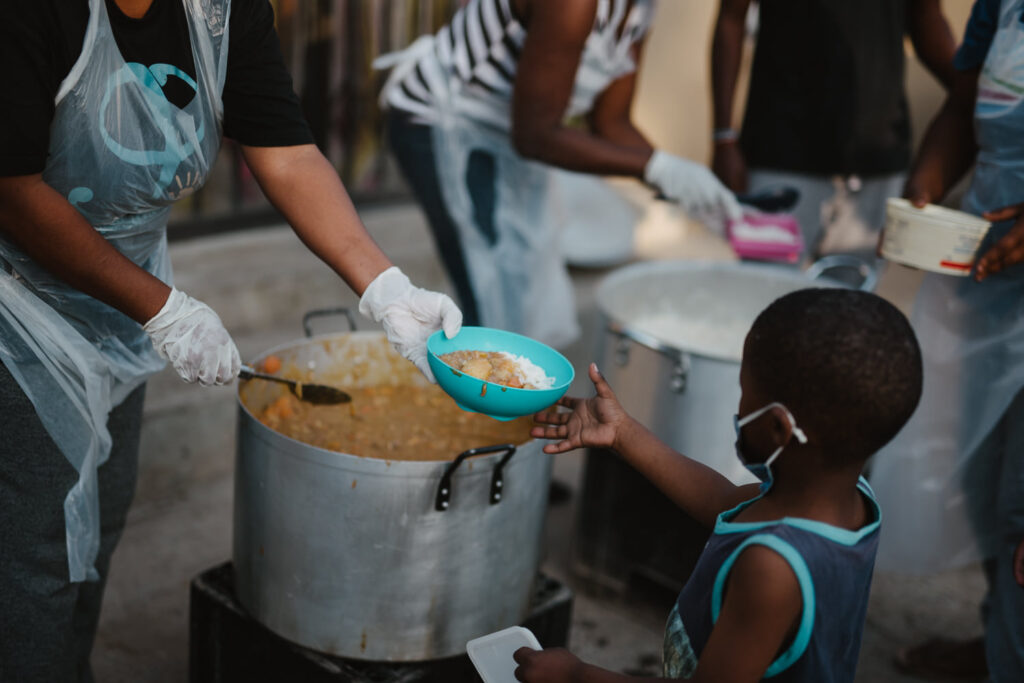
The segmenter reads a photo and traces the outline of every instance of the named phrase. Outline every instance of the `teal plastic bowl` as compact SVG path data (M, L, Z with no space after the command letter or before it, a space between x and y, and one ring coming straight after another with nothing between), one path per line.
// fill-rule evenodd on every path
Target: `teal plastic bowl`
M455 400L462 410L481 413L498 420L507 421L537 412L554 404L565 394L574 378L574 368L563 355L542 343L521 335L498 329L479 327L464 327L456 337L447 340L442 330L435 333L427 340L428 361L440 387ZM527 358L542 368L547 375L555 379L551 389L516 389L481 380L465 374L444 363L438 356L458 350L502 351Z

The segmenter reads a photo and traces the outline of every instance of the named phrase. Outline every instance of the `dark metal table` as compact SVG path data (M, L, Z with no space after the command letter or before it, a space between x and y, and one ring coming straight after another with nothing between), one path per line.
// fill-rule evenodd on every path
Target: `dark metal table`
M480 680L466 655L426 662L406 663L369 662L338 658L313 651L280 638L250 617L234 597L232 565L228 562L203 572L191 581L189 659L190 683L290 683L294 681L306 683L476 683ZM549 577L539 575L531 612L522 625L532 630L544 647L558 647L567 645L571 618L573 595L568 587Z

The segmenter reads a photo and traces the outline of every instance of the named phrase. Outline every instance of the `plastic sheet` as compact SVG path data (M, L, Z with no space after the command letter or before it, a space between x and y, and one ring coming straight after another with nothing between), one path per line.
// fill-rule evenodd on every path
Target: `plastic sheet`
M1017 266L978 283L972 279L929 274L924 280L910 316L924 356L924 384L921 405L902 432L875 458L871 478L885 517L881 532L878 565L880 569L924 573L953 568L994 554L997 528L990 517L996 491L994 475L1000 441L989 437L1024 386L1024 267ZM976 171L962 209L975 215L1024 201L1024 26L1019 20L1024 1L1002 2L999 27L981 74L975 116L979 152ZM981 254L1010 229L1010 222L993 225L981 247Z
M518 332L552 346L565 347L579 336L572 285L563 261L556 226L548 214L546 201L550 172L545 165L524 160L513 150L506 135L466 121L458 126L433 126L439 179L446 205L458 229L482 325ZM493 237L479 228L466 178L471 154L489 156L495 165Z
M90 0L90 17L81 55L59 90L44 181L63 195L121 253L166 283L172 280L165 231L170 203L202 184L219 148L220 102L226 63L228 0L189 0L185 2L197 79L171 66L125 63L113 38L104 0ZM34 405L45 428L80 476L64 501L70 581L98 579L93 564L99 545L99 514L97 468L108 458L111 444L106 424L109 411L164 364L139 325L118 311L64 284L7 241L0 241L0 357ZM169 103L159 87L173 76L196 90L196 95L184 110Z

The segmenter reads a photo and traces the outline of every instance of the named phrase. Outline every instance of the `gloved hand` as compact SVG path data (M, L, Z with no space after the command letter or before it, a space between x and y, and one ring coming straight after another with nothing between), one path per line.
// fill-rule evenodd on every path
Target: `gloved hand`
M426 342L429 336L437 330L443 328L448 338L454 337L462 327L462 313L448 295L422 289L414 286L400 269L393 266L380 273L365 290L359 304L360 313L382 323L388 339L401 355L415 364L420 371L432 382L436 381L427 361Z
M693 218L706 224L720 235L724 234L726 219L738 219L742 217L742 210L734 194L725 187L706 166L656 149L644 169L644 180L659 189L667 198L676 202Z
M240 370L240 355L230 335L217 315L209 306L173 288L161 311L143 325L159 355L168 360L181 377L188 382L198 382L204 386L228 384L235 379Z

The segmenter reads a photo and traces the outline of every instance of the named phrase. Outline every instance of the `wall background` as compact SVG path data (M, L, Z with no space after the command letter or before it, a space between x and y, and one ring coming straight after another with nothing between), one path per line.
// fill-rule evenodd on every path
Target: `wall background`
M375 97L384 79L370 67L374 56L407 46L419 35L440 28L464 0L273 0L283 52L318 144L338 170L350 193L358 203L385 202L406 196L403 183L381 142L382 121ZM659 147L706 164L710 159L711 100L710 93L710 41L718 3L711 0L660 0L643 60L634 114L639 125ZM206 188L176 205L172 217L171 240L279 221L242 161L236 145L226 140ZM942 100L942 89L917 61L908 42L907 82L915 141L919 139ZM941 0L957 41L962 35L973 0ZM742 116L749 66L753 52L753 40L749 40L737 95L737 122Z
M708 0L661 0L645 52L634 111L637 123L656 143L675 153L709 163L711 152L710 138L711 124L710 61L711 36L719 3ZM922 137L928 123L943 101L943 89L917 60L908 39L906 46L908 61L906 79L915 145ZM961 39L974 0L942 0L941 4L957 42ZM749 66L753 52L753 41L748 40L735 110L737 127L742 117Z

